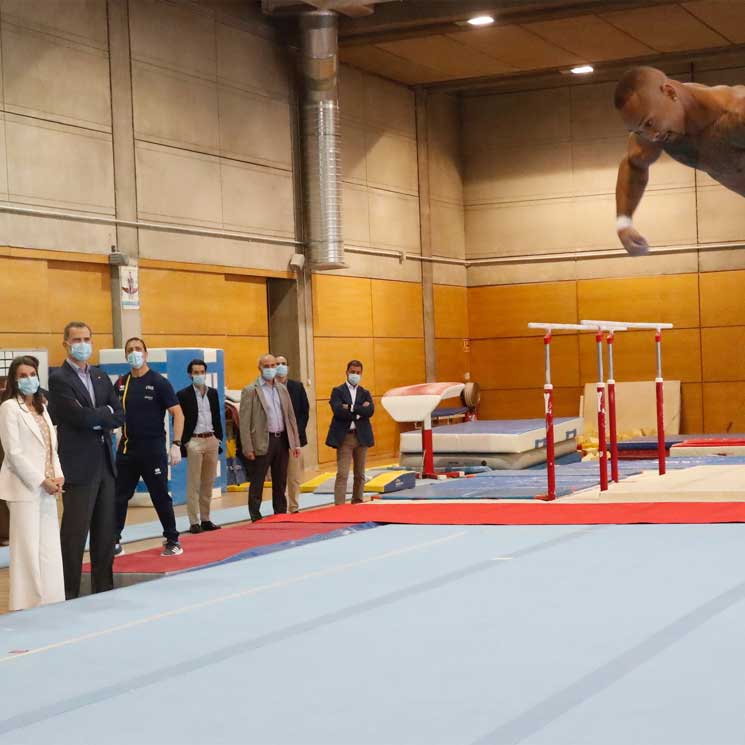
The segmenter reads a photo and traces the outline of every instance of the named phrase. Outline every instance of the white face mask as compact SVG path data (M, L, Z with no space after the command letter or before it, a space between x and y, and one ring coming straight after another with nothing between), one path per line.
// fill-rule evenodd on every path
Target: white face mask
M142 367L144 363L144 353L140 351L131 351L127 356L127 361L132 369L138 369Z

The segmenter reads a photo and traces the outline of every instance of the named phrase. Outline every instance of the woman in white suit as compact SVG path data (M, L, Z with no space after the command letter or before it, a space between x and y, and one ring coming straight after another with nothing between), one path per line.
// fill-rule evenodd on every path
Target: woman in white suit
M65 595L56 498L61 492L64 480L57 453L56 434L39 388L38 364L34 358L25 356L14 359L8 372L7 385L0 408L0 438L5 455L0 472L0 498L8 503L10 514L10 587L9 610L18 610L64 600Z

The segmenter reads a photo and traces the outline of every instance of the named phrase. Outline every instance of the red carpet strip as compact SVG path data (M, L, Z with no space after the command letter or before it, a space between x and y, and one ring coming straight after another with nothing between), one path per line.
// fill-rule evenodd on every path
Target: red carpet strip
M256 548L306 539L358 524L357 520L350 521L346 526L337 521L330 523L317 520L315 525L307 521L293 525L276 522L268 522L266 518L257 524L247 524L199 534L182 534L179 538L185 553L174 557L160 557L161 547L123 555L114 560L114 573L169 574L216 563ZM91 567L86 563L82 571L89 572Z
M693 524L745 522L745 502L684 502L577 504L564 504L560 502L542 502L519 504L428 503L402 504L374 502L309 510L292 515L278 515L268 518L273 523L336 523L373 522L395 524L482 525L565 525L604 524Z

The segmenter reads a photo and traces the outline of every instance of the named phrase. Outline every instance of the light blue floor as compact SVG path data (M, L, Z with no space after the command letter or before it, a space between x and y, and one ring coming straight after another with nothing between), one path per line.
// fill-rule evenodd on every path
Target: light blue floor
M517 743L619 745L745 743L743 701L745 604L745 526L727 524L695 526L386 526L258 558L173 577L56 606L0 617L0 740L4 743L238 743L275 744ZM8 655L13 648L39 650L27 656Z

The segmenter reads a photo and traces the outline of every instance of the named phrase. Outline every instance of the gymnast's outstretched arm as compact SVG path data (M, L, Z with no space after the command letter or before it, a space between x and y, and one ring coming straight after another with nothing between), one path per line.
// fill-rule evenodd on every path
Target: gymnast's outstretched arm
M632 217L643 195L648 182L650 165L656 161L662 151L661 146L647 141L632 133L629 137L627 154L621 162L619 168L616 189L617 221L617 231L620 241L630 255L642 255L648 253L649 246L646 240L633 226Z

